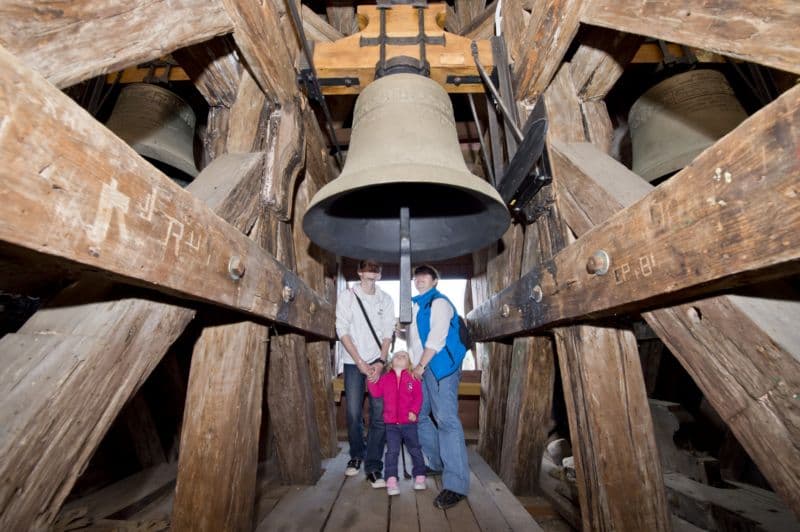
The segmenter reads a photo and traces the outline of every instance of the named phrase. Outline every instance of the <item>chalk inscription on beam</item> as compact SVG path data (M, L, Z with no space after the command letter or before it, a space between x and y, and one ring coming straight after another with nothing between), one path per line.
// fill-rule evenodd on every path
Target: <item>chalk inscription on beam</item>
M168 179L61 92L0 47L0 157L4 161L0 175L0 241L109 272L115 276L162 291L236 309L258 317L279 322L322 337L333 338L333 307L256 243L214 214L208 207Z

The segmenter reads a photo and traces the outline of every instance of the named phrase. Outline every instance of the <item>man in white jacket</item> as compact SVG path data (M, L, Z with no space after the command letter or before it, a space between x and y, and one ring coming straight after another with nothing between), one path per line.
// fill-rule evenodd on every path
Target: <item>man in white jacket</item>
M344 350L342 354L345 393L346 397L348 437L350 446L350 457L345 474L349 476L357 475L363 460L367 479L375 489L386 485L382 475L382 460L385 443L385 428L383 418L383 399L369 397L369 415L370 421L366 446L363 435L363 403L367 379L376 383L385 366L395 325L394 306L392 297L375 285L381 276L381 265L375 260L363 260L359 263L358 274L361 282L339 294L336 309L336 330Z

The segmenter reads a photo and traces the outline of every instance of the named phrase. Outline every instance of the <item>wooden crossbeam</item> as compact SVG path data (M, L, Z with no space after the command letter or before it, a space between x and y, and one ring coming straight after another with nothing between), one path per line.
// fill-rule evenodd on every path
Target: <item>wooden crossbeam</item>
M541 269L535 269L469 314L478 341L512 335L583 317L594 317L660 305L716 288L788 275L797 271L800 254L800 212L796 202L800 172L797 123L800 118L800 87L796 87L742 123L739 127L704 152L693 163L638 202L587 233ZM605 276L587 272L588 260L602 250L611 260Z
M584 0L547 0L538 3L533 11L523 38L523 43L518 48L525 51L514 66L516 93L517 100L528 100L537 98L550 83L557 71L579 27L579 16ZM510 49L515 49L514 45L510 43Z
M5 116L0 138L0 153L5 163L0 173L0 194L4 199L0 212L0 241L111 273L115 276L156 289L233 308L261 318L272 320L327 338L333 338L333 308L277 260L143 160L134 151L43 78L27 68L5 50L0 50L0 115ZM246 268L243 276L236 275L237 261Z
M594 0L587 2L580 20L585 23L652 37L709 50L714 52L800 74L800 38L797 29L800 24L800 4L792 1L751 2L746 0L735 0L722 2L705 2L697 0L686 0L667 2L656 0Z
M772 485L796 513L800 513L800 454L792 434L797 429L789 393L800 385L800 364L795 360L800 349L794 324L800 319L800 304L788 298L725 295L644 313L643 317L675 355L734 433ZM563 151L573 171L564 173L559 181L559 200L562 206L572 205L564 210L565 220L579 236L649 193L654 187L608 156L605 160L590 144L563 145ZM782 296L791 292L780 286Z
M282 24L275 1L244 0L220 0L234 24L234 38L258 84L271 101L290 102L297 91L297 85L295 80L294 59L291 55L282 30Z
M0 44L15 55L26 65L36 70L58 87L66 87L95 76L119 70L131 65L155 59L176 49L207 40L217 35L229 33L234 27L218 0L176 0L132 3L120 0L101 2L80 0L69 2L48 1L30 2L3 2L0 6Z

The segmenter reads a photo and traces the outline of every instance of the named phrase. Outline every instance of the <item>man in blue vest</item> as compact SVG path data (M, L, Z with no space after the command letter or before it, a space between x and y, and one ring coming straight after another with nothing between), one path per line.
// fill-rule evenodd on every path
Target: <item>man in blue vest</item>
M441 471L443 488L434 501L434 506L441 509L451 508L468 495L470 473L463 430L458 414L458 391L461 375L461 366L466 350L459 337L459 320L455 308L448 298L436 289L440 274L431 266L423 265L414 269L414 283L419 294L413 298L413 312L412 323L409 329L409 349L414 367L413 375L423 382L423 402L418 419L419 439L429 464L428 475L434 475ZM431 416L437 421L434 426Z

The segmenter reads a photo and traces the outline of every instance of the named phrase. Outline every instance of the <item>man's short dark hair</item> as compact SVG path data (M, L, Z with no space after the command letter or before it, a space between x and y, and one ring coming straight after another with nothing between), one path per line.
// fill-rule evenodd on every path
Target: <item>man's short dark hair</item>
M382 269L381 265L378 261L371 259L364 259L359 262L358 267L358 272L368 272L381 273Z
M438 280L440 277L438 272L433 266L426 264L418 266L414 269L413 275L415 276L419 274L429 274L434 280Z

